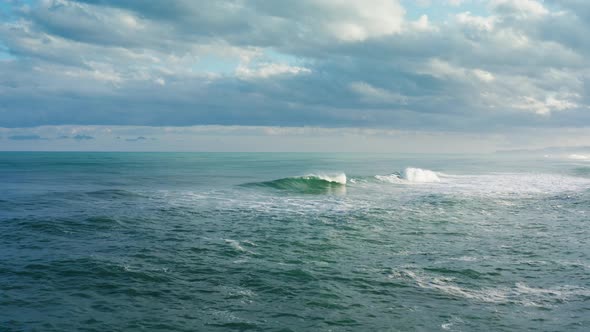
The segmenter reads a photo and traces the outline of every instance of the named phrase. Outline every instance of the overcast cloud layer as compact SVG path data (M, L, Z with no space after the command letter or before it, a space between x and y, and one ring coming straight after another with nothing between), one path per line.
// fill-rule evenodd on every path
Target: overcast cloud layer
M53 0L27 1L9 0L0 6L0 127L27 127L47 125L128 125L173 126L202 125L356 127L391 129L470 132L495 132L523 128L582 128L590 125L590 88L586 84L590 71L590 0L447 0L443 1L339 0L266 1L260 0L179 0L157 1L129 0Z

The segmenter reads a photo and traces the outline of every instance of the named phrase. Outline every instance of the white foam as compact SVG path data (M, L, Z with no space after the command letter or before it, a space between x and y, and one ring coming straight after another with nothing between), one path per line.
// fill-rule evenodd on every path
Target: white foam
M402 179L397 175L396 174L392 174L390 175L376 175L375 178L380 181L390 183L402 183Z
M572 154L568 156L569 159L578 160L590 160L590 156L586 155L576 154Z
M305 178L315 178L334 183L345 184L347 183L347 178L345 173L341 173L337 174L311 174L304 177Z
M410 182L417 183L425 183L440 182L440 179L436 173L430 170L423 169L417 168L406 168L402 174L402 177L406 180Z
M569 176L556 174L530 173L496 173L494 174L454 177L453 181L449 182L446 189L455 192L461 192L475 194L482 194L488 196L493 196L499 194L505 195L522 194L555 194L565 192L574 192L587 189L590 184L590 179Z
M234 240L230 239L224 239L226 243L228 243L231 247L237 251L243 252L247 252L247 250L240 245L239 241Z
M454 297L476 300L481 302L496 303L502 303L507 301L507 289L493 289L495 288L477 290L460 287L452 283L454 278L436 277L418 274L408 270L397 271L393 273L388 277L395 279L403 279L412 280L419 288L435 290Z
M427 170L408 168L400 175L395 174L374 176L378 181L395 184L409 184L440 183L445 185L430 186L423 188L415 187L416 190L426 189L430 192L454 194L461 194L490 196L552 194L567 192L578 192L590 188L590 179L560 174L532 173L493 173L477 175L451 175Z
M432 183L441 182L441 179L439 177L440 173L425 169L415 168L409 167L404 170L400 175L395 174L385 175L376 175L375 178L380 181L390 183Z
M586 288L578 286L564 285L548 288L535 288L519 282L512 287L489 288L473 289L474 288L461 287L455 283L455 278L449 278L413 272L409 270L402 270L400 271L394 271L389 277L393 279L404 279L412 281L420 288L434 290L455 297L490 303L515 303L527 306L534 306L545 307L554 305L556 303L569 300L578 297L586 297L590 295L590 291Z

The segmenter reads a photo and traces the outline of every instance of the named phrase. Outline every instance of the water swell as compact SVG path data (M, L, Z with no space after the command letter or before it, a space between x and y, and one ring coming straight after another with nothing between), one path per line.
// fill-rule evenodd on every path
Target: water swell
M315 193L335 193L342 192L345 188L347 181L346 175L343 173L340 174L332 175L316 175L314 174L296 177L289 177L275 180L249 183L241 185L247 187L258 187L274 189L293 192L314 194Z
M403 188L411 193L426 192L442 194L486 196L527 197L539 195L552 195L564 193L574 193L590 189L590 168L585 167L569 170L570 175L564 174L538 173L531 172L513 173L466 174L460 175L444 173L426 169L409 167L399 172L393 172L388 175L360 176L354 176L348 177L344 174L331 175L310 175L295 177L290 177L269 181L247 183L240 186L272 189L294 193L317 194L345 194L348 186L355 191L372 187L381 190L388 190L389 185L394 185L399 189Z
M590 177L590 167L577 167L579 168L574 168L572 171L573 175L576 176L587 178Z
M104 189L100 190L84 192L84 195L94 198L103 199L111 199L130 198L141 197L141 195L137 193L126 190L118 189Z

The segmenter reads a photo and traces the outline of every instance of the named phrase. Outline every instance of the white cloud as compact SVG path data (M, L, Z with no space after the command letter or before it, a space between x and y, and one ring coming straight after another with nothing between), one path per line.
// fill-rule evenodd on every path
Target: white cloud
M364 101L370 103L396 103L403 104L407 103L408 98L398 93L395 93L381 88L375 87L365 82L354 82L350 84L350 89L354 92L361 96Z
M442 79L472 80L474 78L483 82L491 82L495 80L495 76L488 71L479 68L471 69L467 69L437 58L433 58L422 68L422 73L430 75Z
M515 108L533 112L540 115L548 115L552 112L557 111L562 111L579 107L579 105L572 101L564 98L561 98L555 95L548 95L543 99L539 99L535 97L527 96L521 97L519 101L511 106Z
M419 19L410 23L410 26L414 29L418 31L436 31L437 29L436 27L431 24L427 15L421 15Z
M372 0L358 1L336 0L309 0L310 4L318 9L316 16L313 16L314 23L323 25L330 34L339 40L351 42L358 41L362 41L368 38L390 35L401 31L405 11L397 0ZM327 12L329 13L325 16L321 14Z
M126 0L79 1L49 0L31 3L29 11L14 11L19 18L0 23L0 47L11 56L12 61L0 61L0 93L3 102L0 106L0 126L27 126L45 123L106 123L163 125L220 123L229 124L298 124L436 128L440 130L482 130L496 126L582 126L590 121L587 113L590 45L585 38L590 27L583 15L590 4L577 0L575 10L563 1L501 0L488 1L488 13L483 15L482 1L470 1L472 13L448 7L464 1L429 2L431 6L449 12L419 16L421 8L407 16L399 0L350 1L340 0L306 0L287 2L257 0L235 1L171 0L165 4ZM386 107L382 104L400 104L404 107Z
M490 0L490 7L495 11L502 15L512 15L517 17L524 18L532 16L542 16L548 14L549 10L543 6L543 4L535 0Z
M496 18L492 16L485 17L472 15L470 12L463 12L456 15L456 19L459 24L478 30L483 31L491 31L494 29L494 25Z
M491 82L495 80L495 76L491 73L487 71L480 69L475 69L471 71L475 77L476 77L480 80L486 82Z
M236 75L241 78L245 79L268 78L279 75L296 75L300 74L311 73L311 70L307 68L298 66L292 66L287 64L279 63L259 63L252 66L248 63L246 64L240 64L236 69Z
M447 1L449 5L457 7L462 5L465 1L466 0L447 0Z
M461 77L465 77L465 70L462 68L454 66L450 63L446 61L442 60L438 58L433 58L428 61L425 65L421 72L435 77L445 79L443 78Z

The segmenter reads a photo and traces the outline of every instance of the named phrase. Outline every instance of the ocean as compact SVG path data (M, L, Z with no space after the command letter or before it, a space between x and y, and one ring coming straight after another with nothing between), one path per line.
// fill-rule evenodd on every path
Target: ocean
M456 155L273 153L55 153L0 152L0 331L525 331L590 331L590 161L583 158L535 155Z

